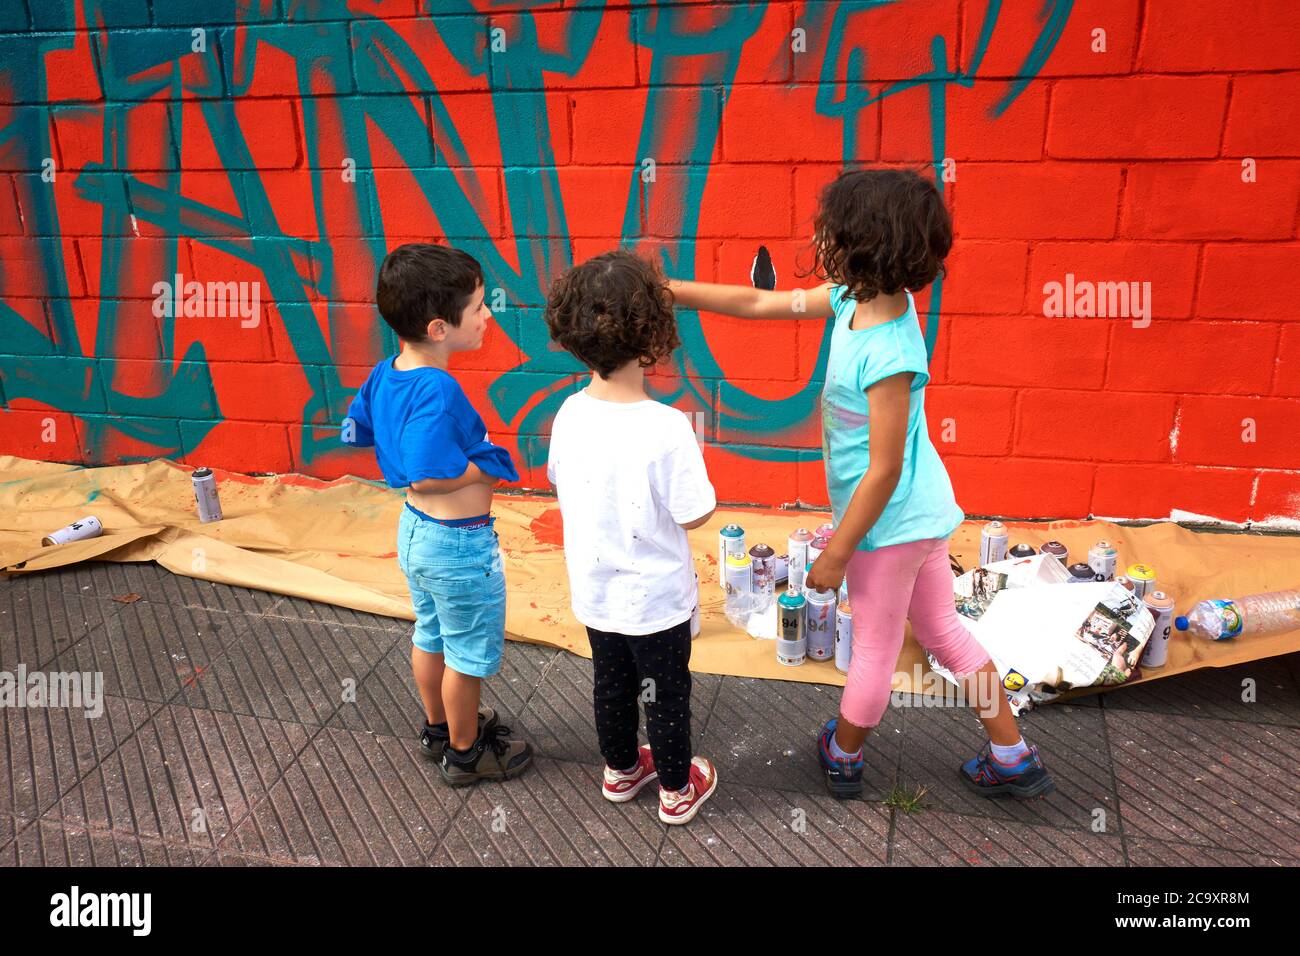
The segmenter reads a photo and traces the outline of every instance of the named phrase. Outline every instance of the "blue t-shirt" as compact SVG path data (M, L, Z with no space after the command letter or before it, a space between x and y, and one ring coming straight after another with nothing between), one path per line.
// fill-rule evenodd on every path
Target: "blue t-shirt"
M891 545L933 538L946 538L959 526L965 515L957 505L949 478L928 433L924 411L924 387L929 381L927 353L911 294L906 312L894 320L859 330L849 328L857 302L845 296L845 286L834 286L830 295L834 321L825 386L822 395L823 454L834 521L838 526L857 487L869 467L869 406L866 389L885 378L903 372L913 372L903 462L899 483L882 513L857 549L871 551Z
M507 481L517 481L519 477L508 451L488 441L486 426L453 376L443 370L426 366L403 371L393 368L394 355L376 365L351 402L348 415L353 424L351 446L375 447L377 461L388 485L397 488L425 478L442 479L461 477L472 460L483 472Z

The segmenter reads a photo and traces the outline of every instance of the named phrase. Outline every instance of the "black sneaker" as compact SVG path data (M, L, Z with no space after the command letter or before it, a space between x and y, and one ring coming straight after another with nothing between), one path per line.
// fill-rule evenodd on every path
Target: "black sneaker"
M532 762L533 750L530 744L509 737L510 727L498 724L490 728L485 727L469 751L463 754L449 747L444 749L439 769L444 781L454 787L468 786L483 780L501 781L514 778L524 772Z
M834 736L838 721L835 717L825 724L818 738L818 757L823 770L828 791L836 799L848 799L859 797L863 790L864 757L860 756L856 759L845 759L833 757L830 748L830 743Z
M425 724L420 736L420 745L423 753L433 759L440 760L444 749L449 741L449 731ZM499 718L493 708L486 706L481 706L478 712L479 732L481 736L485 727L496 727Z

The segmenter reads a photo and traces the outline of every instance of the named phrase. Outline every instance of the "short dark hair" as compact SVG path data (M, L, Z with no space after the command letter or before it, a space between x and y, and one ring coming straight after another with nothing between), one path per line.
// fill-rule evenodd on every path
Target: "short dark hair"
M905 289L918 292L945 272L944 261L952 246L952 219L934 182L913 170L876 168L845 171L822 190L814 223L814 275L823 280L846 286L850 298L866 302L880 294L893 295Z
M380 314L402 341L419 342L425 339L429 322L440 317L453 327L459 327L462 311L475 291L483 282L482 268L474 257L453 247L428 243L408 243L393 249L384 259L378 275L376 298Z
M558 278L550 289L544 317L552 339L604 378L634 359L647 368L670 356L681 345L676 326L673 296L661 271L653 264L627 251L617 250L598 255Z

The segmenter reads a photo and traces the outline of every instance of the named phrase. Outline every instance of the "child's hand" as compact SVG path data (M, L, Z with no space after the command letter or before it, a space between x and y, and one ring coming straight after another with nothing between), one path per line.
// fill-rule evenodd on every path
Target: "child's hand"
M838 591L844 579L847 562L828 551L822 553L814 562L807 574L805 586L815 590L824 590Z

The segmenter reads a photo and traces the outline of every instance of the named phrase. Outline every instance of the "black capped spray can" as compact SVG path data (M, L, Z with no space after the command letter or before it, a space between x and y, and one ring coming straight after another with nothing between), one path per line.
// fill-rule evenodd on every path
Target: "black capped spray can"
M1062 565L1068 567L1068 549L1065 545L1058 541L1053 540L1044 544L1041 549L1042 553L1050 555L1058 559Z
M1018 559L1032 557L1036 552L1032 546L1026 543L1020 543L1010 549L1008 553L1008 557Z
M206 523L222 520L222 513L215 476L210 468L202 467L193 472L192 479L200 521Z
M801 592L792 589L782 593L778 600L778 612L779 622L776 653L778 663L789 666L801 665L805 660L807 649L807 643L804 629L806 600Z
M1095 573L1093 569L1089 564L1078 562L1069 566L1068 570L1070 575L1068 583L1089 583L1095 581Z

